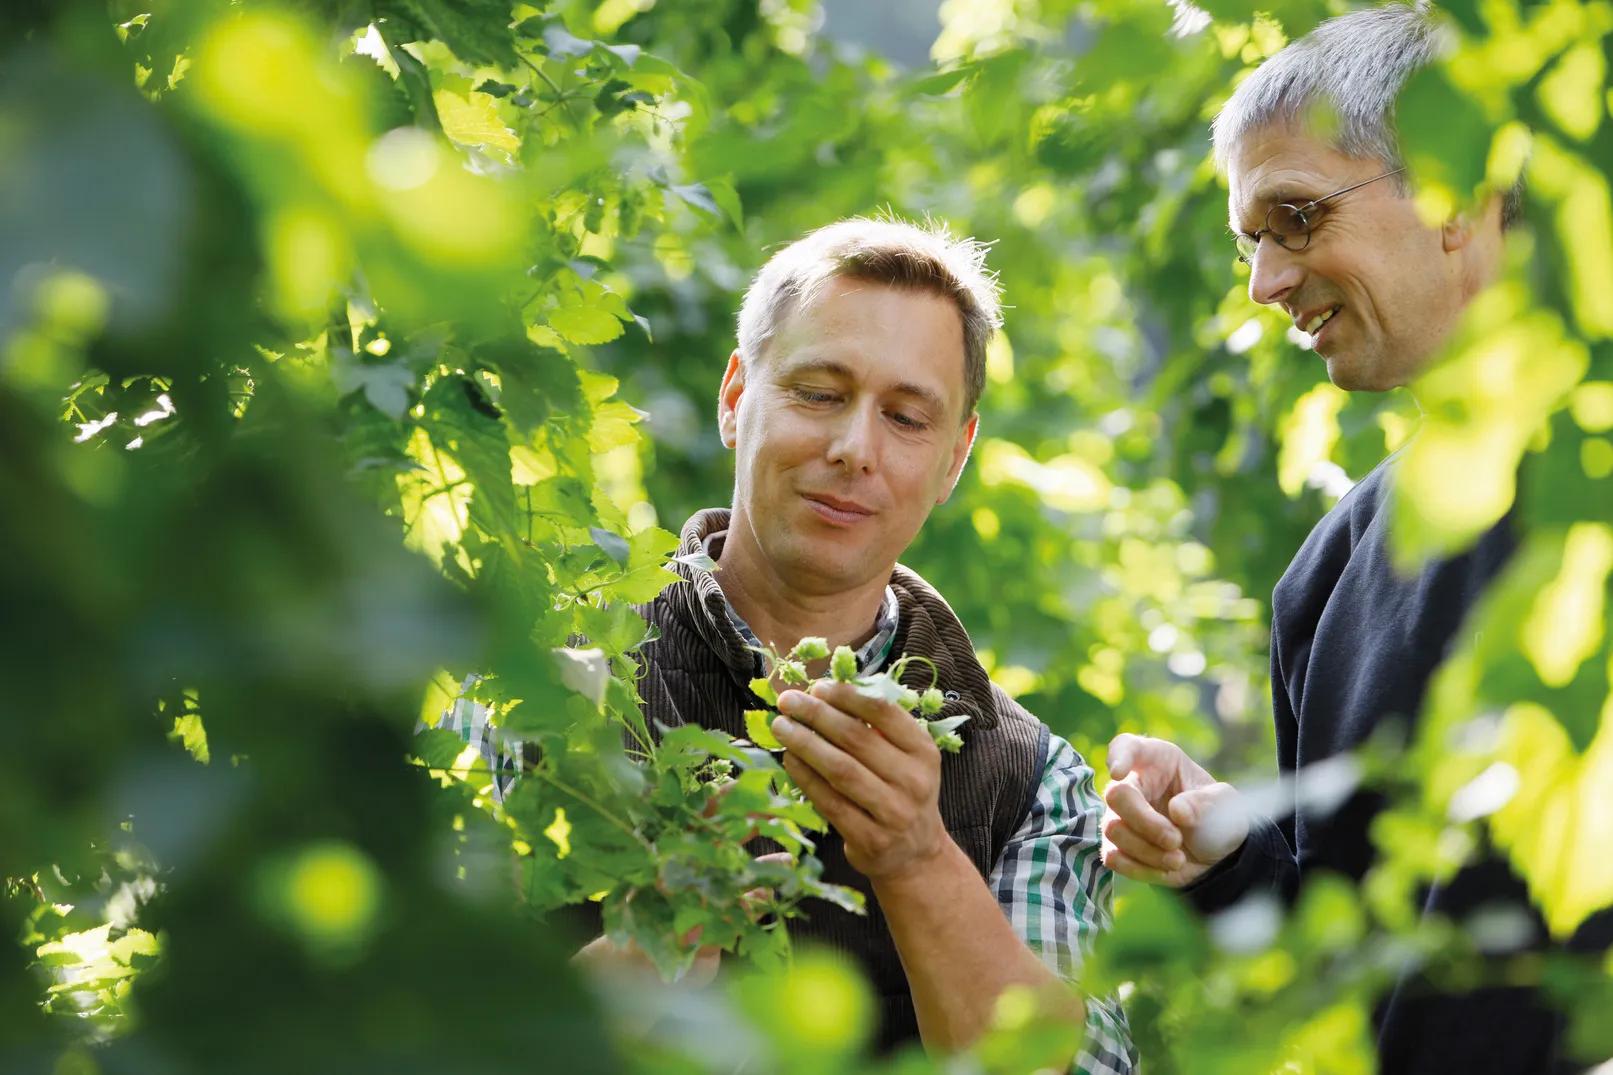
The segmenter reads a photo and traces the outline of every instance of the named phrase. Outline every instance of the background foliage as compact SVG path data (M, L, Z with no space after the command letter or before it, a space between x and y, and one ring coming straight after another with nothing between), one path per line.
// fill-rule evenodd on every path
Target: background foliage
M621 735L641 737L631 688L644 626L627 606L659 591L684 516L727 499L730 475L709 417L740 291L771 248L837 216L889 207L989 239L1011 310L991 356L980 443L960 489L906 558L951 598L997 679L1096 762L1120 729L1175 738L1227 776L1270 775L1265 629L1269 588L1319 513L1411 432L1399 532L1407 559L1459 546L1517 503L1527 544L1438 683L1416 743L1370 754L1365 772L1395 794L1379 867L1362 890L1322 884L1296 909L1201 924L1163 893L1127 889L1087 980L1123 992L1150 1071L1369 1071L1371 1000L1408 957L1465 981L1481 923L1417 924L1414 891L1492 840L1523 872L1555 933L1613 901L1613 747L1605 596L1613 563L1613 256L1608 3L1448 4L1462 50L1409 90L1401 121L1431 210L1505 183L1527 154L1531 201L1507 273L1418 395L1345 398L1273 313L1250 305L1226 235L1224 190L1206 156L1206 123L1242 72L1341 6L1298 0L1172 8L1155 0L988 0L880 7L788 1L490 0L121 1L24 9L0 62L0 595L0 655L16 737L0 764L0 925L21 941L0 958L0 1023L7 1070L623 1069L926 1070L925 1060L857 1060L869 1016L863 986L832 958L796 952L738 894L768 883L782 912L822 892L811 869L758 866L738 847L750 815L803 851L806 820L756 752L690 731L630 764ZM584 990L564 961L583 935L559 909L589 899L675 973L690 929L741 953L732 981L705 991ZM1586 1062L1612 1055L1613 967L1532 960L1514 972L1543 978L1571 1009ZM461 696L489 705L532 769L505 798L494 794L486 760L432 723ZM1068 1035L1014 1002L977 1060L990 1070L1029 1071Z

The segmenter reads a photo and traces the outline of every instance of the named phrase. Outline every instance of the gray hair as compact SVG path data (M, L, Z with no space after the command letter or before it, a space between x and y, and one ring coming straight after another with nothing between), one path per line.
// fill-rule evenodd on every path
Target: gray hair
M1405 165L1393 119L1396 100L1412 74L1446 56L1454 42L1448 30L1436 20L1428 3L1395 3L1330 18L1268 59L1242 82L1214 119L1212 133L1216 162L1225 170L1234 147L1247 135L1269 125L1297 128L1313 122L1312 109L1332 109L1322 117L1332 144L1342 154L1359 159L1377 159L1390 169ZM1502 228L1508 228L1522 215L1523 180L1521 174L1502 199ZM1394 178L1402 193L1411 190L1407 172Z
M998 283L985 264L987 245L968 237L954 237L943 222L912 223L893 216L848 218L822 227L781 249L764 265L747 290L738 317L738 342L741 359L748 363L758 359L791 311L807 304L835 278L845 277L907 289L931 292L955 303L962 322L964 347L965 417L973 413L984 387L987 344L1002 322Z

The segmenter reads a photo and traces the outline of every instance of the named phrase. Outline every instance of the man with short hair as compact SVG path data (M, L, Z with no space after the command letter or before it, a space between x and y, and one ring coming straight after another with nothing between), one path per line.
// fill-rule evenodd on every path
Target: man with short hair
M790 926L793 938L826 944L856 958L877 993L882 1049L920 1038L933 1051L964 1049L987 1030L1002 992L1020 985L1063 998L1086 1032L1072 1071L1100 1075L1134 1071L1135 1058L1120 1005L1064 992L1092 938L1108 923L1111 877L1099 860L1099 801L1091 769L1074 749L990 682L961 623L935 588L897 562L935 506L948 499L975 441L987 343L1000 324L998 293L978 242L892 219L857 218L826 226L777 252L748 289L718 399L719 433L737 457L732 508L699 511L683 526L677 583L640 610L659 635L644 647L643 711L650 728L692 723L746 738L744 711L764 706L749 684L765 673L756 648L765 642L785 651L807 636L854 649L860 674L878 673L906 654L931 661L946 702L937 719L966 714L961 752L945 756L910 712L839 682L780 692L774 733L785 748L783 765L832 828L816 842L825 880L861 890L868 910L862 917L821 902ZM585 963L632 959L601 937L578 954ZM928 665L904 673L907 686L930 687ZM703 552L718 563L716 573L691 567Z
M1442 51L1441 31L1422 8L1391 5L1334 18L1272 57L1239 86L1213 124L1216 156L1228 175L1230 216L1255 302L1282 307L1323 358L1331 381L1345 390L1381 391L1408 384L1440 350L1468 304L1499 271L1503 231L1519 214L1519 189L1430 228L1419 219L1391 118L1394 102L1411 73L1435 61ZM1482 591L1504 567L1517 542L1506 519L1461 555L1429 563L1410 578L1393 571L1388 552L1386 498L1395 474L1393 455L1354 487L1314 529L1273 592L1271 664L1276 740L1292 808L1275 822L1249 817L1234 788L1213 778L1173 743L1122 734L1109 747L1112 784L1105 790L1104 861L1119 873L1183 889L1200 909L1216 912L1255 892L1288 900L1319 869L1360 881L1373 860L1369 829L1382 797L1360 790L1327 817L1304 813L1308 766L1347 754L1387 722L1414 720L1431 677ZM1533 990L1490 988L1446 996L1408 978L1378 1007L1378 1044L1383 1072L1546 1072L1563 1063L1560 1019ZM1526 891L1501 861L1491 858L1431 891L1424 910L1456 919L1503 902L1528 910ZM1605 945L1608 923L1582 930L1583 943Z

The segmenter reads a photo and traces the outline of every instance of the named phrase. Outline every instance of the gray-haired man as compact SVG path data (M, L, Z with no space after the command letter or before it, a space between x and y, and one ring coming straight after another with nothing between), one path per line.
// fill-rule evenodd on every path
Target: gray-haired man
M1431 229L1418 218L1390 115L1407 77L1440 55L1441 33L1422 8L1392 5L1332 19L1272 57L1238 88L1213 125L1216 154L1228 174L1231 224L1250 272L1251 298L1284 309L1326 362L1329 379L1343 389L1377 391L1406 385L1441 348L1468 303L1498 271L1503 233L1518 211L1518 190ZM1414 719L1428 683L1478 596L1510 558L1516 539L1506 519L1463 555L1429 564L1411 578L1393 572L1387 552L1386 491L1394 479L1393 456L1360 482L1314 529L1274 591L1271 666L1279 767L1292 780L1290 810L1275 822L1248 816L1235 788L1219 782L1172 743L1122 734L1109 747L1113 782L1106 792L1104 861L1121 874L1183 888L1201 909L1215 911L1255 892L1287 899L1318 869L1360 880L1372 862L1369 828L1382 800L1362 791L1326 817L1300 813L1309 766L1354 750L1387 721ZM1536 992L1522 988L1480 988L1452 996L1407 978L1378 1007L1378 1042L1383 1072L1565 1072L1560 1019ZM1528 908L1523 887L1499 860L1489 859L1429 893L1425 910L1458 920L1500 904ZM1606 916L1583 929L1575 945L1605 947L1611 925Z

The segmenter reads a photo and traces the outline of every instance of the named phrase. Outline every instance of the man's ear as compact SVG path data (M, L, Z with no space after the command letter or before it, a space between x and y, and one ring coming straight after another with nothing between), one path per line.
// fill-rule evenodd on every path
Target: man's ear
M726 448L733 449L737 444L737 407L745 388L746 370L739 350L735 349L731 354L721 383L718 402L718 422L721 441Z
M1466 247L1473 239L1475 230L1473 210L1463 210L1452 215L1442 226L1441 232L1442 246L1445 253L1454 253Z
M960 430L952 448L952 457L941 494L936 501L937 505L943 504L950 498L972 449L978 430L979 415L975 412Z

